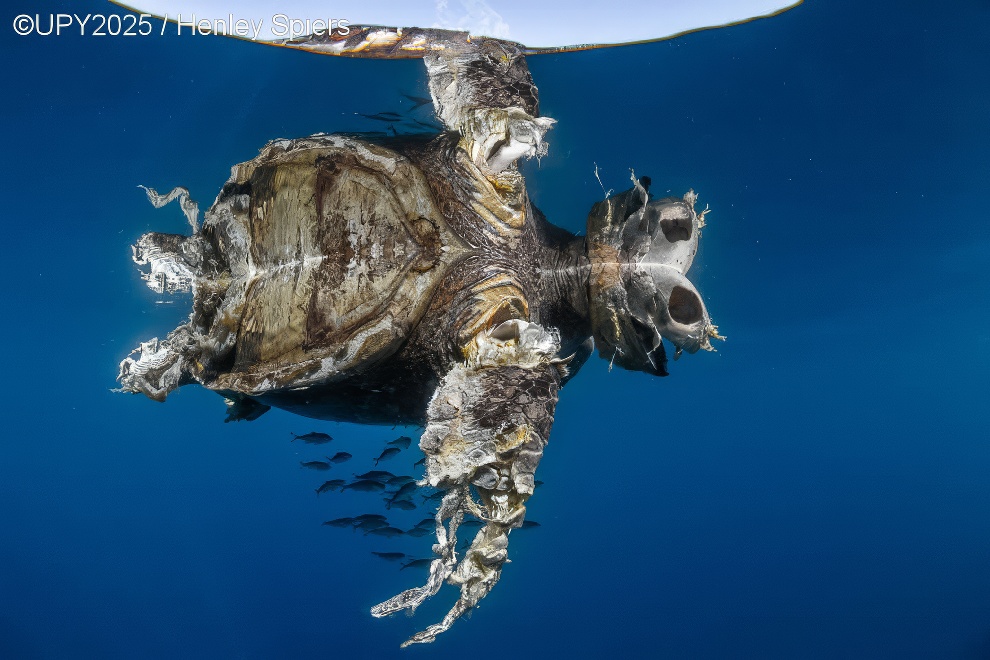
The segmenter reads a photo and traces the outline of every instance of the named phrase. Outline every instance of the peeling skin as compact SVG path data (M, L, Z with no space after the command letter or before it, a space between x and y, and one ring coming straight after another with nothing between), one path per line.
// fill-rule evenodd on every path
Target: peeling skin
M630 173L632 187L592 206L584 238L550 224L530 202L517 160L546 154L545 136L555 120L539 116L538 95L519 45L450 31L367 29L346 42L303 40L315 50L424 58L435 109L446 130L435 136L379 138L321 134L269 142L254 159L237 165L200 225L197 205L181 186L165 194L144 188L156 208L177 200L193 231L190 236L152 232L141 237L132 254L150 288L160 293L193 292L190 317L165 337L144 341L119 364L120 389L162 401L177 387L196 382L224 397L228 421L251 421L275 406L313 418L375 424L422 424L426 474L420 483L443 493L436 515L434 554L427 581L372 608L374 617L414 610L447 582L460 588L460 597L447 615L403 644L431 642L483 599L500 579L511 531L521 526L554 418L558 392L595 349L612 365L666 376L665 339L680 353L712 348L710 340L720 337L687 273L695 257L707 211L695 212L696 194L659 199L649 196L649 179ZM483 523L462 557L456 552L457 532L467 515Z
M557 357L560 342L555 333L524 321L510 320L477 336L465 362L454 367L442 381L429 405L427 426L419 445L426 455L426 476L421 484L446 490L436 517L437 533L436 556L426 585L406 591L372 608L374 617L385 616L404 609L414 611L427 598L435 594L445 580L461 588L461 596L442 621L413 636L402 645L431 642L487 595L497 582L507 557L509 531L522 525L525 518L525 502L534 492L534 474L546 445L563 373ZM473 515L485 523L460 561L456 556L457 529L466 513Z
M461 135L461 147L485 174L496 175L513 165L521 157L544 156L548 149L543 137L555 122L552 118L539 117L538 91L526 66L522 46L488 38L466 44L453 39L443 48L430 53L424 57L429 74L429 85L438 117L449 129Z

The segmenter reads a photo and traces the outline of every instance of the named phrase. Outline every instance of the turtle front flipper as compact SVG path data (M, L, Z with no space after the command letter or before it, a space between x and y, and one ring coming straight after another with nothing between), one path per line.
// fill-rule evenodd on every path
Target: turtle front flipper
M556 334L526 321L510 320L478 335L466 351L467 361L454 367L442 380L429 406L427 426L419 444L426 455L427 474L423 483L447 491L436 515L437 543L427 585L406 591L371 609L376 618L405 609L413 610L439 590L444 580L461 586L460 598L442 621L413 636L402 645L430 642L485 597L499 579L502 566L507 560L508 533L524 523L525 503L535 490L534 475L548 439L564 367L557 358L559 340ZM456 554L456 534L465 514L472 514L484 523L460 562Z
M119 364L120 392L141 393L156 401L164 401L170 392L185 384L210 381L232 351L235 337L228 321L231 313L226 307L239 299L238 293L245 285L243 280L234 285L230 284L228 261L235 250L222 248L209 214L203 228L198 223L198 207L186 188L178 187L163 195L142 185L151 204L159 208L177 199L193 231L191 236L154 232L143 234L132 248L134 262L148 270L140 275L149 287L158 294L182 292L193 293L193 309L188 320L169 333L165 339L154 338L139 345ZM243 406L235 418L252 419L262 414L256 409L250 417Z

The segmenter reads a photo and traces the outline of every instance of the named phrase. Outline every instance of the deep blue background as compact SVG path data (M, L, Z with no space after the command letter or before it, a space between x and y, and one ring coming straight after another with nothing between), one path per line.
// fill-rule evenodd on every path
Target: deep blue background
M120 12L99 2L41 2L9 10L0 24L3 236L0 252L3 430L0 445L0 656L13 658L326 657L540 657L624 655L681 658L990 658L990 377L990 217L990 5L981 0L938 4L812 0L780 17L661 43L530 59L545 114L556 118L549 156L527 165L532 195L551 220L578 232L602 191L593 175L596 162L606 187L626 189L630 167L677 195L693 187L713 209L692 275L727 339L716 354L685 356L664 380L614 369L595 357L563 392L553 434L538 476L546 482L528 508L542 528L514 534L503 580L477 612L430 646L397 650L405 637L442 616L455 597L450 586L412 618L372 619L367 608L425 577L370 556L371 550L429 554L430 539L371 539L319 523L380 507L374 495L313 495L323 476L297 464L325 453L290 442L290 431L326 430L356 459L334 472L367 470L383 444L404 430L316 423L274 410L253 423L225 424L222 400L190 386L161 404L112 392L117 364L139 341L171 330L188 312L188 298L165 304L140 281L128 247L143 231L184 231L178 208L152 209L136 185L186 185L206 209L235 163L249 159L271 138L380 127L354 114L409 109L400 93L426 94L422 63L334 59L217 38L15 37L9 23L20 11ZM388 469L407 467L420 455L414 447ZM407 526L428 513L404 513Z

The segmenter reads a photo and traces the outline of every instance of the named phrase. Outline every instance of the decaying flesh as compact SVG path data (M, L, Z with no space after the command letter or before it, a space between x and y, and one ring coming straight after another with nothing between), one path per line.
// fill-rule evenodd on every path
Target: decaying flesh
M539 326L521 321L508 321L478 336L469 348L467 362L455 366L442 380L429 406L429 422L419 444L427 457L427 475L422 484L446 490L436 516L437 542L427 585L406 591L371 609L377 618L405 609L413 611L427 598L435 594L446 580L461 587L461 597L443 620L412 637L405 644L429 642L482 599L497 582L507 557L509 532L523 524L526 500L533 494L535 472L547 442L564 367L556 357L559 350L558 337ZM457 529L467 512L485 523L461 559L456 555Z

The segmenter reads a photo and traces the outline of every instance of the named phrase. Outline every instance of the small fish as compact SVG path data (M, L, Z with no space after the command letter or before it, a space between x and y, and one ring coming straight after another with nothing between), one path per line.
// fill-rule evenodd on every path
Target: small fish
M412 110L415 110L427 104L433 103L431 98L414 96L405 94L402 95L414 103Z
M331 526L340 528L349 527L353 526L354 519L348 517L346 518L340 518L328 521L326 521L321 525L327 526Z
M401 486L410 482L414 482L415 478L408 476L397 476L385 481L386 485L390 487Z
M323 461L300 461L300 465L305 468L323 471L330 469L331 464Z
M347 482L341 479L333 479L325 482L319 487L316 490L317 495L323 494L327 492L338 490Z
M463 521L460 525L461 528L476 529L481 527L485 524L482 521L474 519Z
M394 112L382 112L371 115L362 113L356 113L366 118L378 121L387 122L390 123L402 119L402 116Z
M429 529L418 527L414 527L406 532L407 535L418 538L424 536L431 535L435 532Z
M368 531L367 534L373 534L390 538L406 534L403 530L389 526L373 529Z
M338 464L348 461L352 458L352 454L345 452L339 452L331 457L327 457L329 461L333 463Z
M407 557L407 555L403 553L399 552L378 552L372 551L371 554L388 561L398 561L403 559Z
M435 502L441 500L445 496L446 492L442 490L438 490L423 497L423 502Z
M407 449L410 445L412 441L411 437L405 436L400 436L400 437L387 443L390 447L391 446L397 447L401 449Z
M373 470L360 475L355 475L356 478L362 480L374 480L383 482L383 483L395 476L391 472L385 471Z
M408 568L416 568L429 567L434 560L431 558L424 558L422 559L415 559L402 565L401 570Z
M546 482L539 480L535 480L534 483L534 488L537 488L543 485Z
M386 516L379 514L362 514L351 519L357 521L372 520L387 520Z
M529 520L524 520L521 526L521 529L525 529L538 527L542 526L537 522Z
M297 440L301 440L308 444L324 444L332 441L334 439L329 435L324 433L314 432L313 432L300 435L292 433L293 437L294 435L293 441Z
M379 457L375 461L376 467L380 461L389 459L397 455L401 451L395 447L390 447L385 449Z
M414 463L413 466L414 467L422 465L425 465L426 459L425 455L423 457Z
M436 522L434 518L425 518L418 522L414 527L421 528L426 528L432 530L435 526Z
M347 490L349 489L361 492L372 492L384 490L385 486L380 482L372 480L360 480L343 486L341 490Z
M367 532L389 526L386 520L369 519L361 522L353 527L356 529L360 529Z
M393 507L408 511L416 508L416 505L411 501L407 499L399 499L397 500L391 500L386 504L386 508L391 508Z
M411 494L415 492L419 487L415 482L408 482L400 487L392 496L391 499L395 500Z

